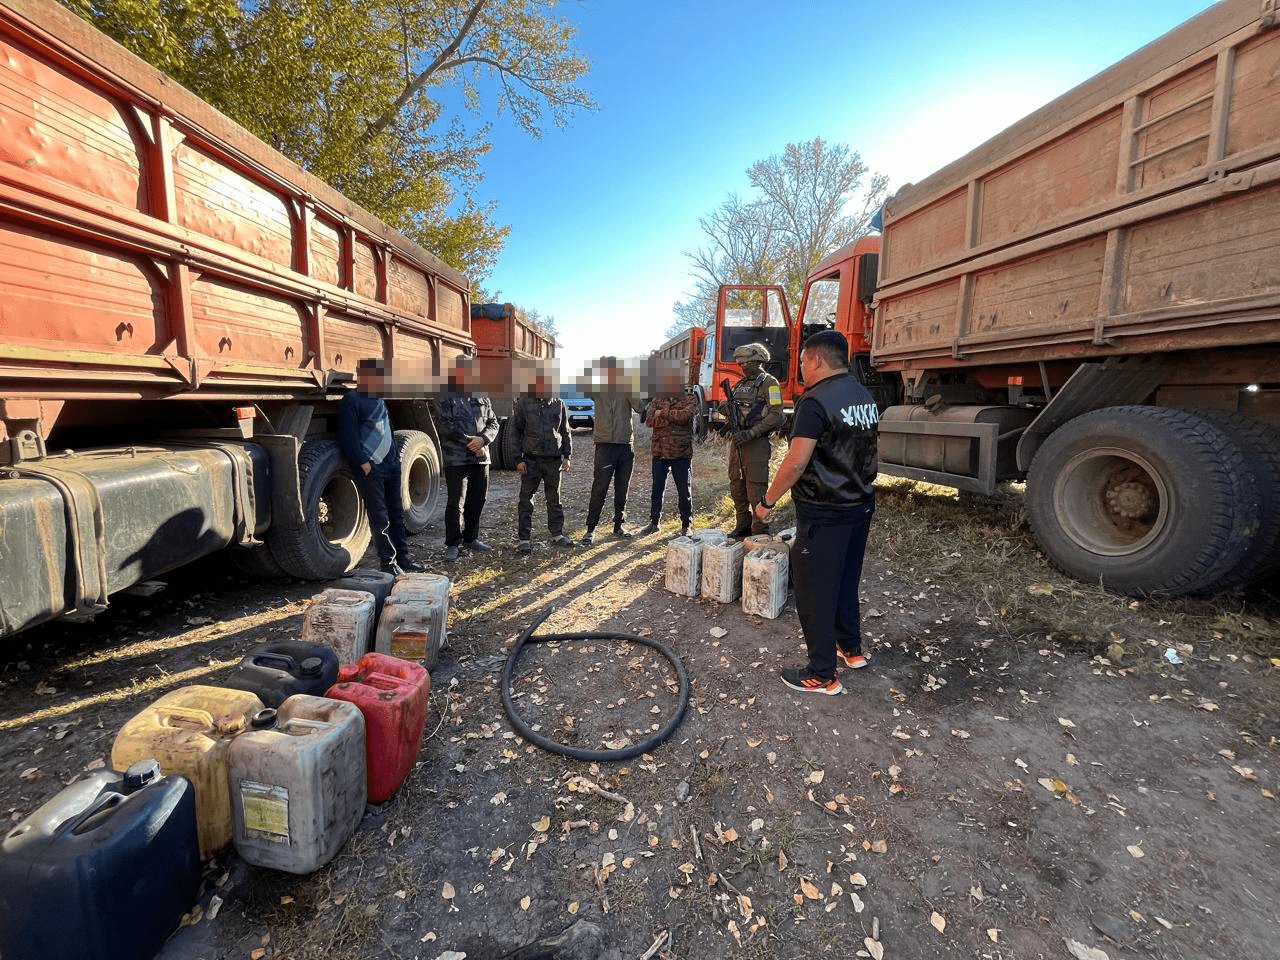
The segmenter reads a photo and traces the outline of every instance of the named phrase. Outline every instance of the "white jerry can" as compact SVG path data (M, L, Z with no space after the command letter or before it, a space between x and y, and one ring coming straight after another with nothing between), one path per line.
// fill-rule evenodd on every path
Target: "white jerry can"
M722 603L731 603L739 598L742 588L742 572L745 550L743 542L726 540L722 543L704 543L702 554L701 596Z
M668 543L666 559L666 589L681 596L698 597L700 586L702 554L704 544L700 538L680 536Z
M787 599L788 586L789 552L781 547L762 547L747 554L743 562L742 581L742 608L745 613L772 619L776 619Z
M330 588L313 597L305 613L301 640L306 643L319 643L334 649L341 665L355 663L369 650L371 636L375 622L376 599L372 594L364 591L335 589Z

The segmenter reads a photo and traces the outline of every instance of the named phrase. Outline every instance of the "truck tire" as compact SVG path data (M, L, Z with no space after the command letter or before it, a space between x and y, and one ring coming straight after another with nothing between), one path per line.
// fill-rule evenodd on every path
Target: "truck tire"
M492 469L499 470L512 469L505 461L503 453L503 444L508 425L508 417L499 419L499 431L488 447Z
M401 486L404 509L404 524L407 533L414 534L426 529L438 506L440 491L440 464L439 453L432 438L425 433L415 430L396 430L394 435L401 462Z
M1189 411L1147 406L1118 406L1091 411L1066 423L1047 438L1032 463L1027 482L1027 507L1030 526L1049 559L1067 574L1121 593L1139 595L1192 593L1209 589L1240 563L1250 546L1259 523L1257 488L1241 450L1225 433Z
M262 545L249 548L233 548L228 552L232 561L241 572L254 579L269 580L274 579L288 579L290 575L275 559L268 546Z
M522 452L515 431L512 427L510 417L504 423L505 427L503 431L502 446L504 465L503 469L510 470L515 470L520 460Z
M1227 434L1243 452L1256 484L1260 513L1258 530L1244 558L1215 585L1215 589L1226 589L1251 583L1264 578L1280 570L1280 434L1268 424L1242 414L1223 411L1195 411L1198 415Z
M299 482L305 523L302 527L272 525L267 535L267 542L276 561L290 575L303 579L326 580L339 578L357 565L371 542L371 529L357 482L335 439L323 438L306 441L299 455Z

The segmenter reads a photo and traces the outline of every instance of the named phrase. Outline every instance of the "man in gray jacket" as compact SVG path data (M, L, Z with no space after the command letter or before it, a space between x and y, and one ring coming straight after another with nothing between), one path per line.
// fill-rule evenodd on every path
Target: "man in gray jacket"
M497 435L499 426L488 398L470 393L470 380L472 359L461 355L456 361L447 387L436 400L436 410L441 437L447 497L445 515L445 561L453 561L459 558L459 544L476 551L488 551L493 549L478 537L480 517L487 497L489 458L488 446ZM464 484L466 488L465 506L462 502Z
M569 469L571 453L571 433L567 420L567 411L563 400L551 393L551 378L544 368L536 372L531 394L517 399L510 423L522 453L516 469L521 478L518 508L519 553L528 555L532 550L532 496L542 484L547 506L548 528L552 536L551 543L559 547L570 547L573 543L563 534L564 514L560 499L561 474Z
M630 538L633 534L624 527L627 494L634 463L633 438L634 434L632 412L643 413L644 407L639 398L626 395L617 357L602 357L597 368L603 375L605 383L599 392L585 391L594 398L595 416L593 431L594 449L593 482L589 500L585 533L581 542L588 546L594 541L594 531L603 511L604 503L611 481L614 489L613 534L619 538Z

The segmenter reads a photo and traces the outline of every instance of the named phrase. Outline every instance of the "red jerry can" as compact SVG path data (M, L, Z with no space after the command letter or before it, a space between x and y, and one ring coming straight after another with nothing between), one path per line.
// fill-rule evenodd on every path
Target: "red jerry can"
M352 703L364 714L366 725L366 749L369 804L380 804L394 794L405 780L418 754L425 721L427 700L430 692L430 678L427 670L417 664L375 652L366 654L355 664L342 665L337 681L326 696Z

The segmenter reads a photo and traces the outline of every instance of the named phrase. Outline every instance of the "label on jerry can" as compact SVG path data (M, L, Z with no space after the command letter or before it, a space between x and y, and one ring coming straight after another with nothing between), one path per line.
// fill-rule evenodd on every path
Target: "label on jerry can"
M289 791L283 787L242 780L240 786L245 831L247 836L275 843L289 844Z

